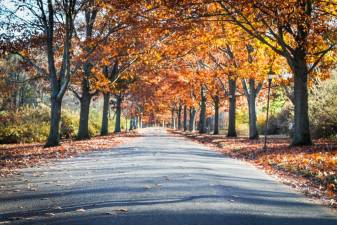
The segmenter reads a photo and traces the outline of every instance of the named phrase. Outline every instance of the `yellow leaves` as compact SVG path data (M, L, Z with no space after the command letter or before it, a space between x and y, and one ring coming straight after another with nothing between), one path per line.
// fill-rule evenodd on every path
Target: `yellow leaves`
M25 57L28 57L29 55L29 50L28 49L25 49L21 50L20 54Z
M333 198L335 189L335 184L329 184L327 187L327 193L329 198Z

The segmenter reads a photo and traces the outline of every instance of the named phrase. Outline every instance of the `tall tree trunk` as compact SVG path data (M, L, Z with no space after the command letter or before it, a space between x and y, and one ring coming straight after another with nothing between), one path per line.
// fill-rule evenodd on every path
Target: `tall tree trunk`
M122 97L120 95L116 95L116 114L115 131L113 132L117 133L121 132L121 111Z
M206 121L206 92L204 87L202 84L201 89L201 97L200 112L199 129L199 133L201 133L202 134L207 132Z
M188 106L184 105L184 114L183 123L184 131L187 131L187 107Z
M49 147L56 146L60 145L60 132L59 132L61 117L61 111L62 101L58 99L57 98L56 96L52 96L51 101L51 115L50 126L49 135L46 143L44 147Z
M88 65L84 66L89 68L85 68L85 76L82 81L82 95L80 99L80 117L78 133L77 138L78 139L82 140L91 138L90 137L89 130L89 118L90 104L92 96L90 92L89 81L88 79L90 75L90 70L91 66Z
M91 96L89 95L82 95L82 97L80 103L80 114L79 127L78 132L77 139L81 140L88 139L90 138L89 129L89 114L90 108Z
M129 125L129 129L130 131L133 130L133 118L131 115Z
M292 145L295 146L311 145L312 143L310 131L308 109L308 89L307 85L308 75L308 71L304 54L299 53L293 62L294 68L293 67L294 77L294 100L295 104L294 121L294 132L292 140Z
M174 116L174 108L172 108L171 111L171 128L174 129L175 129Z
M89 59L86 59L88 60L84 63L83 68L84 74L82 82L82 96L80 101L81 105L80 110L80 121L77 139L88 139L90 138L89 129L88 122L89 124L89 118L90 104L92 96L90 92L90 87L89 78L91 77L91 73L92 65ZM93 7L94 8L89 8L85 10L85 14L86 30L85 36L86 40L90 40L92 38L93 32L94 23L96 18L97 12L97 8ZM84 48L87 53L91 51L91 47L87 46Z
M248 103L249 115L249 139L257 139L260 137L259 136L256 123L257 118L256 117L256 98L262 87L262 83L259 83L256 88L255 85L255 79L250 78L252 79L249 79L249 87L247 87L247 84L246 79L242 79L242 83L244 92Z
M237 137L236 126L236 120L235 122L236 116L236 80L230 79L229 77L229 111L228 126L228 130L227 137Z
M195 117L196 111L194 107L190 107L189 114L189 131L191 131L191 132L195 130Z
M249 139L253 140L254 139L258 139L259 137L258 131L257 128L256 119L257 121L256 112L256 96L255 96L251 94L247 99L248 103L249 111Z
M73 34L73 30L74 8L69 4L63 4L65 12L66 10L67 12L64 17L65 21L65 26L63 42L63 53L60 70L57 72L56 65L54 43L54 39L55 9L52 1L48 1L47 7L48 9L48 17L43 17L42 19L46 37L46 49L48 61L48 71L50 79L51 87L51 113L50 128L48 138L45 147L56 146L60 144L60 132L59 132L61 116L61 110L62 100L66 90L67 90L69 84L71 73L71 49L72 47L71 42Z
M220 100L218 95L217 95L215 96L214 97L214 108L215 112L214 119L214 129L213 134L219 134L219 102Z
M174 116L175 112L173 111L175 111L173 107L171 110L171 128L174 129L175 129L175 117Z
M104 93L104 97L103 110L102 119L101 132L101 136L108 135L109 131L108 132L109 121L108 117L109 113L110 94L111 93Z
M181 130L182 128L181 118L182 106L183 105L179 104L178 110L177 114L178 112L178 130Z
M133 125L133 129L137 129L137 127L138 119L135 115Z

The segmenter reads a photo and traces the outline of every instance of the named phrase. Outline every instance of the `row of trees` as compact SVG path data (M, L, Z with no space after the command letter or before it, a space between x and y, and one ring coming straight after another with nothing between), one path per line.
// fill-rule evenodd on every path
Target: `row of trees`
M120 118L123 101L127 100L128 109L132 118L143 114L151 120L161 119L168 120L170 114L177 112L179 118L184 117L184 123L178 122L177 126L187 128L187 113L190 118L190 129L193 129L193 123L197 110L199 111L199 131L203 134L206 130L207 99L211 99L214 108L215 122L214 134L218 133L218 117L220 107L227 104L229 113L228 136L236 136L235 114L237 95L243 94L247 99L249 111L249 137L253 139L258 138L256 123L256 98L261 91L268 74L293 74L293 78L276 80L285 90L294 105L294 128L293 145L304 145L311 144L308 111L308 86L314 76L326 77L335 66L336 42L336 17L337 7L335 2L306 0L286 1L205 1L201 0L185 1L136 1L72 0L55 1L49 0L33 0L27 1L13 0L1 6L1 52L4 57L15 55L29 72L31 78L40 77L49 83L51 110L50 131L46 146L60 145L59 131L63 96L69 90L80 100L80 122L78 134L79 140L89 138L88 124L90 103L93 97L102 93L104 101L101 135L107 134L108 112L111 102L115 105L117 118L115 131L120 132Z

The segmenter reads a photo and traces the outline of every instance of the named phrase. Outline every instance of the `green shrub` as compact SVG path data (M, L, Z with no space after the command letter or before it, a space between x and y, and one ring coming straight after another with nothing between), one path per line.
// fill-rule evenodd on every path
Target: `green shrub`
M291 112L290 108L285 107L283 110L278 112L278 113L270 115L268 125L268 129L267 133L271 135L288 134L290 134L290 126L292 119ZM257 117L257 125L258 131L261 135L265 133L265 128L266 114L264 113L260 113Z
M249 115L247 107L246 106L244 107L238 107L236 111L236 130L239 136L240 135L248 135L249 129Z
M43 105L36 107L23 107L15 111L4 111L0 112L0 144L19 143L44 142L48 137L49 131L50 109L47 105ZM61 138L75 138L77 134L79 126L79 111L71 111L68 109L63 109L61 114L60 133ZM99 135L101 127L102 115L101 110L92 108L90 112L89 119L89 132L90 136ZM115 124L115 118L111 117L109 121L109 131L113 133ZM122 121L122 126L125 126L125 119L123 116Z
M337 138L337 75L334 75L332 78L324 81L320 80L316 80L315 84L313 86L310 90L309 97L309 113L311 125L312 135L317 138L326 137Z
M44 142L48 138L49 130L50 111L49 107L45 105L42 105L38 107L23 107L15 111L6 111L0 112L0 144L19 143ZM68 110L64 109L62 112L61 117L60 134L61 138L71 138L75 137L77 133L79 120L77 112L72 112Z
M77 112L72 112L68 110L62 110L61 119L60 134L61 138L72 138L76 137L77 131L78 131L79 117Z
M90 136L94 136L99 134L100 132L102 117L102 113L94 109L93 108L90 112L89 117L89 132Z
M6 111L0 113L0 143L3 144L7 143L34 142L40 142L46 140L48 135L49 127L49 111L48 107L44 106L34 107L36 108L28 107L23 107L17 111L11 112Z

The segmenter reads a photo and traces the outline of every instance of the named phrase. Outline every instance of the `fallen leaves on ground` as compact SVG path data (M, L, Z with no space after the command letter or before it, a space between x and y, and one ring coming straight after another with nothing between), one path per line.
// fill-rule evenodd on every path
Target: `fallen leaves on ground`
M61 146L46 148L44 148L42 143L36 144L10 144L0 145L0 177L8 176L14 173L16 169L21 168L30 167L36 165L41 164L52 159L59 159L72 157L81 153L92 151L100 151L109 150L121 142L123 138L128 137L135 137L140 135L134 132L132 133L127 133L115 134L107 136L100 136L94 137L88 140L65 140ZM36 174L34 176L40 176L42 175Z
M269 138L266 152L263 148L264 139L256 140L250 140L247 138L237 137L239 138L228 138L224 135L215 135L191 133L186 133L178 131L174 131L174 133L183 135L187 137L202 143L209 144L226 155L235 158L244 160L253 163L258 167L264 169L267 173L277 175L281 181L305 193L306 195L320 199L323 203L337 209L337 141L327 140L316 140L314 146L290 147L290 140L286 138Z

